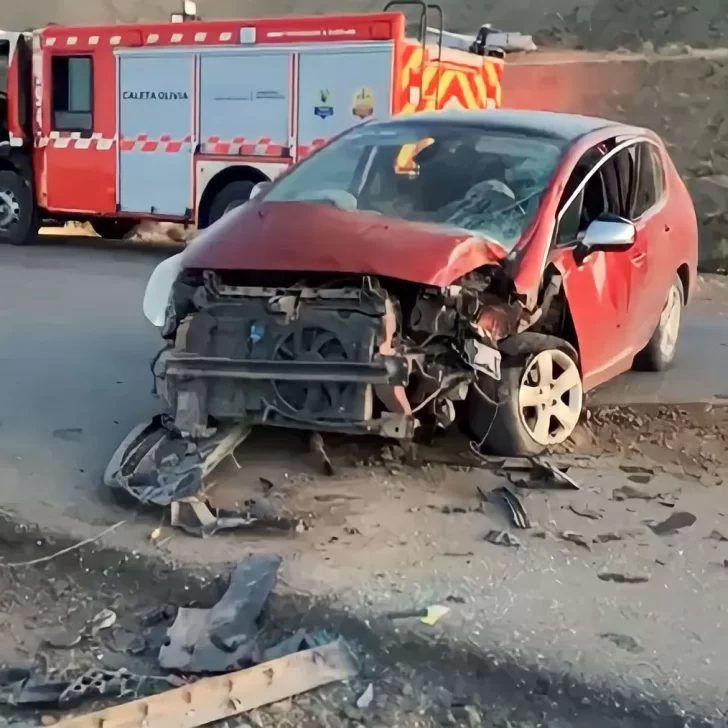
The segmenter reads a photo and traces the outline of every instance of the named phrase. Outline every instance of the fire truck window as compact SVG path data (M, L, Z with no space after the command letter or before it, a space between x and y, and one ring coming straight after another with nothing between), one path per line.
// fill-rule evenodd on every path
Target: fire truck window
M92 96L93 77L92 68L92 58L88 56L54 56L52 60L52 97L53 129L60 131L74 131L81 132L93 130Z

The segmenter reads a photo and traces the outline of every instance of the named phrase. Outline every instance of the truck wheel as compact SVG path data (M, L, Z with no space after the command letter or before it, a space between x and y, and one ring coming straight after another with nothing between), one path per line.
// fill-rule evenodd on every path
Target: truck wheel
M668 292L667 299L656 328L648 344L635 358L633 365L634 369L640 371L660 372L670 367L675 358L684 302L684 292L681 280L677 274L673 283Z
M501 382L483 376L469 396L469 422L471 433L484 452L506 456L538 455L551 446L563 443L572 435L579 421L583 404L583 387L575 350L565 341L556 337L534 335L534 342L538 336L538 348L504 358Z
M15 245L23 245L35 242L40 226L40 218L35 207L31 184L21 176L11 171L0 171L0 243L9 243Z
M136 227L139 221L123 218L99 218L92 221L91 224L95 232L102 238L109 240L120 240L126 238Z
M208 224L211 225L216 222L228 212L233 209L242 205L249 200L252 191L257 183L247 180L236 180L229 183L216 195L211 204L208 219Z

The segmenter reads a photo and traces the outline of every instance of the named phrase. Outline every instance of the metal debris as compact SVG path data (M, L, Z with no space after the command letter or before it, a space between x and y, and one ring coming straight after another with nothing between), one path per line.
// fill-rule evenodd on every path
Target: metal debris
M60 705L77 703L84 698L104 695L108 696L123 697L137 689L141 679L124 669L112 672L100 669L90 669L70 684L61 694L58 701Z
M559 468L548 462L535 457L508 459L501 464L499 470L515 485L526 488L559 489L565 489L580 490L580 486L574 479L567 475L568 467ZM516 478L514 474L519 472L528 474L527 478Z
M558 535L562 540L570 542L588 550L592 550L586 538L582 535L576 532L568 531L563 531Z
M649 582L650 576L646 574L640 574L616 572L601 572L597 575L600 580L607 582L612 582L622 584L639 584Z
M672 535L682 529L692 526L697 520L694 514L687 512L677 512L672 514L669 518L662 522L655 524L647 524L650 529L657 535Z
M220 601L212 609L180 608L174 622L168 631L168 642L160 648L159 659L160 667L190 672L220 673L234 670L257 661L259 628L257 622L275 584L282 559L277 556L255 555L237 565L231 576L229 587Z
M86 631L89 636L95 637L99 632L111 627L116 623L117 617L116 613L109 609L104 609L93 617L87 624Z
M587 506L583 507L579 507L572 504L568 507L575 515L592 520L600 520L603 514L592 509Z
M520 548L522 545L521 541L515 536L506 531L491 530L486 534L485 539L488 542L496 545L500 545L509 547Z
M507 487L503 486L488 492L478 488L480 494L486 501L493 497L501 500L508 509L513 525L521 529L527 529L531 526L529 517L519 498Z
M310 439L310 445L311 451L319 458L324 474L330 477L334 475L334 469L326 451L323 438L321 434L317 432L312 432Z
M180 501L176 501L171 504L170 522L172 526L179 528L192 535L207 538L222 530L249 529L295 531L300 521L287 517L274 515L264 504L254 502L246 509L235 510L209 507L208 503L193 497Z

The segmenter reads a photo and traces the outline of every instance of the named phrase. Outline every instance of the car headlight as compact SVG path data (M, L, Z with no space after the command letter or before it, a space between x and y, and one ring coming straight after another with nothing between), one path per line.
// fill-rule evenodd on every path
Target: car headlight
M147 284L143 301L143 311L146 318L156 327L161 328L165 325L167 309L174 284L182 269L182 252L161 262L154 270Z

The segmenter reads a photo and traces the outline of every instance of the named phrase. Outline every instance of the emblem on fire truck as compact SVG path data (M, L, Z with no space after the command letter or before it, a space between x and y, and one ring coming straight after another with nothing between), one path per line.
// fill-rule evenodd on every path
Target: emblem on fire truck
M352 110L353 115L363 120L374 115L374 96L372 90L366 87L362 87L354 95Z
M327 118L334 115L334 108L329 104L330 92L328 89L321 89L319 93L320 100L320 104L314 107L314 114L322 119Z

